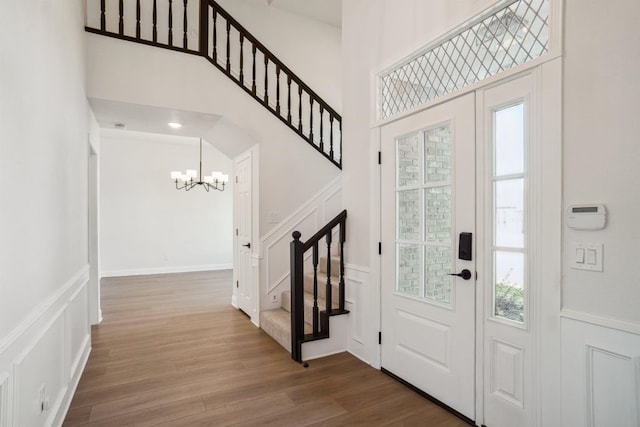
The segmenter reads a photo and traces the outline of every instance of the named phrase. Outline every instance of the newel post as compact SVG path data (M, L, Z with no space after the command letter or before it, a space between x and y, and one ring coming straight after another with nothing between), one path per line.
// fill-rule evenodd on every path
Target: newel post
M209 0L200 0L199 15L199 51L200 55L204 56L208 56L209 16Z
M293 240L290 244L291 276L291 355L294 360L298 362L302 362L301 346L304 338L304 304L303 251L303 242L300 241L301 233L295 230L292 234Z

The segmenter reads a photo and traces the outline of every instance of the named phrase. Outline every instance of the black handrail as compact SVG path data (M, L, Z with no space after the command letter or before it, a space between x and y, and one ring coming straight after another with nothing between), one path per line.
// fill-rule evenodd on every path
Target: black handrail
M182 52L203 56L259 103L260 103L338 168L342 168L342 118L336 111L305 83L253 35L214 0L191 0L199 9L197 50L189 46L188 29L188 16L189 0L153 0L152 38L146 39L143 24L150 19L143 19L140 1L135 0L135 31L127 35L126 24L129 18L125 14L124 0L119 0L117 17L118 23L117 31L107 31L107 17L105 1L100 0L100 28L85 27L86 31L120 39ZM168 2L169 12L166 44L158 41L158 15L159 3ZM259 80L264 82L264 93L261 97L257 92L256 81L256 52L263 56L264 66L264 78ZM183 7L181 16L176 15L176 22L182 21L182 37L173 37L174 27L174 14L180 13L174 6L174 2ZM245 79L245 50L249 50L247 43L251 44L251 63L252 79ZM299 92L294 99L299 103L296 113L292 115L292 90ZM231 41L232 29L238 33L239 46L232 45ZM222 34L221 42L225 44L225 52L218 52L219 30ZM270 102L270 82L275 95L274 106ZM286 101L281 102L281 85L284 86ZM303 111L303 103L308 101L308 111ZM239 52L231 51L231 47L238 48ZM223 26L218 24L220 19L224 21ZM240 68L238 72L233 72L236 66ZM292 89L292 83L297 87Z
M344 243L346 239L346 224L347 212L345 209L305 242L301 241L301 233L297 231L292 232L293 240L290 244L291 264L291 357L298 362L302 362L302 343L322 338L329 337L329 316L349 313L345 308L344 253ZM304 327L305 322L304 289L304 254L312 248L313 279L312 334L305 334ZM318 305L318 280L319 242L325 239L327 250L326 268L327 278L325 289L326 306L324 311L320 311ZM338 233L339 241L339 260L338 285L339 295L337 308L333 307L331 276L331 253L332 237L336 227L339 227Z

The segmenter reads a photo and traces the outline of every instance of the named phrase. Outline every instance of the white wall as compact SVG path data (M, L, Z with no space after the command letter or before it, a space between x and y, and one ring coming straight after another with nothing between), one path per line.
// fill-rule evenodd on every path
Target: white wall
M101 251L101 276L130 275L231 268L233 261L233 184L227 185L224 192L215 191L207 192L201 186L188 191L177 191L169 176L171 170L199 169L199 144L198 139L127 131L103 129L101 141ZM203 173L207 175L213 170L232 175L232 161L204 141L203 146Z
M75 0L63 0L56 2L42 1L0 2L0 143L0 288L0 425L47 425L61 422L90 348L87 287L88 278L87 229L87 205L88 109L84 88L84 38L82 2ZM41 413L38 396L43 385L51 408Z
M284 218L339 174L339 170L317 152L295 133L204 59L199 57L131 43L87 33L88 53L88 91L89 97L220 115L241 129L260 144L259 178L260 182L260 234L264 235L275 224L269 223L268 212L279 211Z
M340 28L277 8L268 6L267 2L249 2L234 0L222 0L217 2L256 37L290 69L339 113L342 109L341 72L342 55L341 32Z
M594 1L567 0L565 25L564 122L564 180L563 187L565 208L576 203L604 203L608 210L608 224L604 230L590 232L565 229L564 240L564 267L563 304L565 308L640 323L640 283L633 267L640 256L640 234L638 184L640 180L640 123L638 116L640 61L640 34L633 17L640 14L640 2L633 0L617 0L607 3L607 7L624 13L602 13L601 3ZM604 272L600 273L570 269L571 245L574 241L604 243Z
M572 230L565 225L563 239L563 406L564 425L599 425L636 426L640 421L640 284L634 266L640 256L640 225L637 212L640 208L638 185L640 181L640 122L637 117L640 86L637 79L640 74L640 32L634 20L640 13L640 3L635 0L615 0L607 3L607 9L618 13L603 13L602 4L595 1L565 0L564 72L564 104L563 181L564 209L575 203L604 203L607 209L607 225L603 230L593 231ZM595 272L571 269L573 242L604 243L604 272Z
M351 294L352 326L353 333L350 351L374 365L379 364L379 356L377 336L379 329L379 290L376 284L369 281L371 254L377 253L377 230L371 230L372 216L371 208L372 192L377 192L376 176L370 176L371 167L377 160L377 147L373 146L377 136L370 130L375 121L375 94L372 90L373 79L376 72L390 66L472 16L489 7L496 0L466 0L453 3L446 0L429 1L411 0L343 0L342 36L343 50L343 114L346 118L343 127L344 150L343 187L342 193L343 205L349 215L347 231L347 267L346 271L348 290Z

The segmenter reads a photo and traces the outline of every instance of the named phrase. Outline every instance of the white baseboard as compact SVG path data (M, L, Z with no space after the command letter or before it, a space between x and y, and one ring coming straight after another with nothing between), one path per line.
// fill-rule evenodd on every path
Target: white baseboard
M209 271L226 270L233 269L233 263L227 264L217 264L203 265L183 266L161 267L137 269L112 270L102 271L99 277L113 277L130 276L147 275L160 274L183 273L190 272Z

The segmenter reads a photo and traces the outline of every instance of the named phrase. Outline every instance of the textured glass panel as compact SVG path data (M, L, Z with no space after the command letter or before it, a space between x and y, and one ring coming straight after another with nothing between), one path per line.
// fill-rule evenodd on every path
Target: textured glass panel
M398 292L414 296L420 296L420 270L422 255L422 246L418 245L397 244L397 290Z
M445 125L425 132L425 182L429 183L447 181L451 180L452 164L452 148L451 131L449 125Z
M451 186L443 186L441 187L428 188L425 190L426 194L426 219L425 223L426 235L426 241L434 243L442 243L446 244L451 243L451 228L452 206L451 200L452 196Z
M381 97L380 115L383 119L396 115L441 96L472 84L543 55L548 50L549 34L549 0L518 0L504 8L458 32L438 45L429 48L409 61L398 66L380 77Z
M397 198L398 203L397 210L397 240L421 240L422 235L421 228L421 191L417 189L413 190L397 191Z
M495 182L495 212L494 216L495 224L495 245L500 247L519 248L524 248L524 179L513 179Z
M495 316L519 322L524 322L524 253L501 252L497 251L494 255L494 314Z
M401 187L420 184L421 162L420 134L416 134L405 138L398 139L396 143L397 147L397 185Z
M451 276L449 276L452 266L452 251L451 247L443 247L427 246L425 257L425 297L441 303L449 304L451 301Z
M498 176L510 174L524 173L524 104L520 104L494 112L495 152L495 175Z

